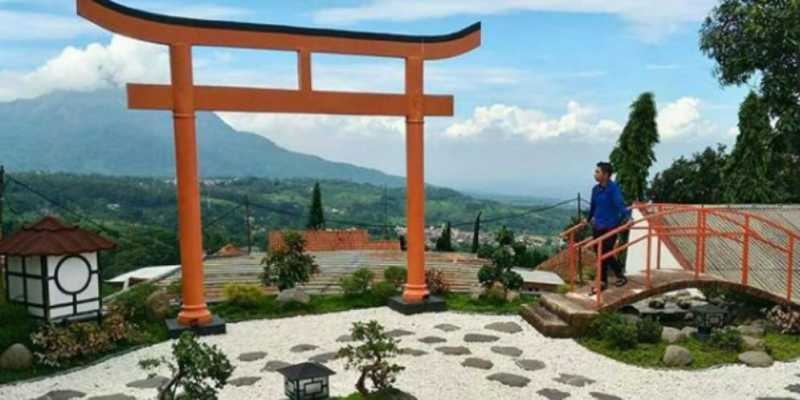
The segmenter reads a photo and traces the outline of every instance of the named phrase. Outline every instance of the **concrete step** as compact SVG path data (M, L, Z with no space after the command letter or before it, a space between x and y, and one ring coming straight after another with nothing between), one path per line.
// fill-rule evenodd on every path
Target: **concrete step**
M560 318L541 305L537 304L526 304L521 307L519 312L520 316L537 329L543 335L547 337L558 338L568 338L576 336L573 328Z
M598 313L594 308L592 304L592 300L587 297L585 300L581 298L574 298L575 294L543 293L540 299L541 306L551 313L555 315L568 324L578 333L585 332L591 322L597 317Z

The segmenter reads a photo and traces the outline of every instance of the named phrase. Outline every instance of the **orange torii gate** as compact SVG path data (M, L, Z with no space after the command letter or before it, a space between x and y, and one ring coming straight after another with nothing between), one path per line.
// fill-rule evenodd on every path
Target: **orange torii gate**
M481 40L480 22L452 34L437 36L419 36L372 33L192 19L155 14L126 7L109 0L77 0L77 11L79 15L110 31L140 40L169 46L172 85L127 84L128 104L133 109L172 110L174 119L183 304L177 319L176 329L192 326L208 327L210 333L215 322L206 305L203 292L202 233L195 125L195 111L215 111L309 113L406 117L407 207L408 280L401 299L395 302L396 309L404 313L438 307L430 304L425 278L424 197L424 116L453 116L453 96L425 95L423 87L423 61L455 57L478 47ZM295 51L298 57L298 90L285 90L193 85L192 46L210 46ZM405 94L390 94L322 91L312 89L311 53L324 53L401 58L405 60Z

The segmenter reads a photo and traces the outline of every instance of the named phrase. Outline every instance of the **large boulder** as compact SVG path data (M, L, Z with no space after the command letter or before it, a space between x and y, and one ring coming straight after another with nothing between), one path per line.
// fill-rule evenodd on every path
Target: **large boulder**
M747 350L751 350L764 351L766 348L764 340L760 338L756 338L748 336L742 336L744 347Z
M304 304L309 304L311 300L309 296L302 289L298 288L293 288L289 289L286 289L280 292L277 297L276 301L282 305L293 302Z
M736 328L743 336L758 337L764 337L765 329L763 325L758 325L752 324L750 325L740 325Z
M666 349L664 354L662 360L665 366L672 367L684 367L689 365L693 362L693 358L689 350L683 347L675 345L669 345Z
M690 338L696 336L699 330L695 327L685 327L680 331L688 338Z
M682 331L678 329L671 327L664 327L662 331L661 337L663 341L668 343L673 344L682 340L686 338L686 334Z
M769 356L766 352L760 351L750 351L739 354L738 359L741 362L751 367L757 367L761 368L768 367L772 366L773 362L774 362L771 356Z
M15 370L23 370L30 369L33 364L33 356L30 350L25 345L17 343L11 346L0 355L0 369Z
M151 321L161 321L168 317L171 313L170 296L165 290L159 290L149 295L145 300L144 305L146 318Z

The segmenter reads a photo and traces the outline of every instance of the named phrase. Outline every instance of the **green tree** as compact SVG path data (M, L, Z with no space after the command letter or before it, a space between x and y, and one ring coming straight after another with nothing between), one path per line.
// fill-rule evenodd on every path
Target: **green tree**
M320 186L319 182L316 182L313 188L312 199L309 215L309 220L307 226L308 229L316 230L325 229L325 220Z
M370 321L366 323L360 322L354 323L351 331L351 335L354 341L362 342L358 345L349 345L340 349L337 353L338 357L345 358L346 362L345 368L358 370L360 374L355 387L364 398L368 398L371 392L366 383L367 378L371 381L374 392L380 392L390 389L395 381L398 374L406 368L399 365L391 363L390 359L400 355L399 340L387 336L383 327L376 321Z
M723 186L723 170L728 161L724 145L718 145L716 149L709 147L702 152L693 154L691 158L680 157L673 162L671 166L655 175L648 191L648 196L653 202L668 203L714 204L723 202L722 198Z
M615 180L620 186L625 196L627 201L643 200L647 186L647 180L650 168L656 160L654 147L659 141L656 119L657 113L653 93L647 92L640 95L632 104L628 121L621 134L615 147L610 156L610 161L614 166L616 174Z
M770 144L773 139L773 133L766 105L757 94L751 92L741 106L739 113L739 134L734 147L723 170L724 186L723 198L726 202L735 203L770 203L776 200L768 170L770 166Z
M452 233L451 226L450 222L447 222L444 227L440 236L436 242L436 251L445 252L453 252L452 239Z
M319 271L319 267L315 262L315 258L305 252L305 240L300 233L292 231L285 231L283 235L284 246L277 249L271 249L267 256L261 261L264 266L261 277L264 285L268 286L276 284L280 290L293 288L299 283L304 283L309 281L312 275Z
M479 212L475 220L473 234L471 252L473 253L477 253L480 246L480 225L482 212Z
M509 229L505 225L495 234L495 240L498 246L511 246L515 240L515 236L513 231Z

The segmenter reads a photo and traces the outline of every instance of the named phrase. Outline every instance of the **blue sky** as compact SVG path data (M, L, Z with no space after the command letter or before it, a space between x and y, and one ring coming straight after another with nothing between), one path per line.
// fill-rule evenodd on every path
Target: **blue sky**
M675 0L670 2L638 0L484 0L201 1L120 0L123 4L151 11L194 17L385 32L421 34L449 33L480 20L483 24L483 46L457 59L427 63L426 92L455 94L456 116L427 120L427 177L429 182L464 189L513 194L560 197L588 190L594 162L606 158L627 117L629 104L644 90L656 94L662 143L657 147L658 171L676 157L720 142L731 145L735 139L736 111L748 88L721 88L712 75L713 63L699 52L697 31L715 0ZM0 0L0 102L33 97L55 90L89 90L131 82L155 82L168 80L166 49L111 35L76 16L72 0ZM220 114L233 127L261 134L288 148L379 169L398 175L404 175L402 119L383 118L234 114ZM205 48L196 50L196 81L201 83L293 88L297 85L293 54ZM314 55L316 89L399 91L403 88L402 62L391 59Z

